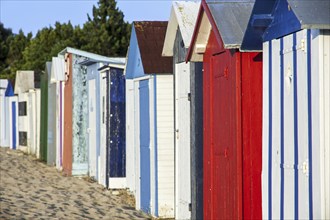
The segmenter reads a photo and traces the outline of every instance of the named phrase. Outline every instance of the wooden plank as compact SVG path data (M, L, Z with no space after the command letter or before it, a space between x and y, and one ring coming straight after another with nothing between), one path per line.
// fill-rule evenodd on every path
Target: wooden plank
M284 133L281 130L284 123L281 110L284 100L282 99L281 90L284 89L284 76L282 76L281 68L280 40L272 40L272 88L272 147L272 174L271 178L272 182L272 216L275 220L280 218L280 207L281 200L280 196L281 184L281 135Z
M176 203L175 210L175 219L191 219L191 214L189 210L189 206L191 202L191 177L190 166L191 162L190 155L190 103L188 99L188 93L190 93L190 63L179 63L175 65L175 199Z
M284 170L284 192L283 196L284 204L282 204L284 207L284 219L290 219L294 218L295 205L294 200L295 202L294 171L294 120L294 94L293 73L294 69L293 64L293 54L291 49L293 46L293 38L291 34L283 39L284 41L284 50L287 50L288 52L284 54L284 66L283 64L284 72L284 103L284 132L283 130L284 138L284 160L282 166ZM277 60L279 57L277 55Z
M265 42L263 45L263 92L262 90L263 98L263 108L262 115L263 113L262 128L262 147L263 145L262 152L262 207L262 211L263 219L269 218L269 208L270 204L268 203L269 195L268 179L270 175L268 171L269 161L269 119L269 81L269 52L270 54L269 47L269 42Z
M167 132L157 133L157 159L158 167L157 165L158 173L157 171L158 179L158 212L159 216L169 218L174 217L174 178L168 177L167 173L161 171L161 169L167 170L170 173L174 173L174 165L169 167L164 166L167 161L174 161L174 122L173 107L174 103L173 98L174 97L173 90L173 75L157 75L156 86L156 99L157 101L156 106L157 110L156 114L157 126L157 131L163 128L167 128ZM172 149L172 154L162 154L160 153L162 149ZM167 125L168 120L164 119L171 116L172 126ZM163 140L172 140L172 143L165 141ZM161 109L167 111L157 111ZM164 96L166 93L166 98Z
M304 46L302 47L300 46L305 44L307 31L305 30L296 33L297 37L297 85L298 119L298 145L299 149L298 158L298 193L299 205L298 203L299 218L304 219L309 219L309 194L308 171L307 167L308 161L308 120L306 120L308 117L308 97L307 58L307 54Z

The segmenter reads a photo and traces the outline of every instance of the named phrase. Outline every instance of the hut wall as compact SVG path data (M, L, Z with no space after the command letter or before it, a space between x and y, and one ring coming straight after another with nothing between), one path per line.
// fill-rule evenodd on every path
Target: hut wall
M264 60L263 70L264 74L263 85L263 163L262 178L263 218L307 218L324 219L329 218L329 137L329 64L328 60L330 48L329 31L311 30L302 30L278 39L269 40L263 44Z

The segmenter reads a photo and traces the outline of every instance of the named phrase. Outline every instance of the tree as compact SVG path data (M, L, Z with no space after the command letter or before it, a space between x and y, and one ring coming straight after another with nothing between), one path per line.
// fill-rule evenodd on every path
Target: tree
M10 36L14 35L13 34L11 29L7 28L5 28L3 23L0 22L0 70L1 78L6 78L3 76L5 71L8 66L8 65L6 62L9 50L9 44ZM9 37L9 41L8 39Z
M16 72L16 71L22 68L24 64L23 55L23 53L22 53L29 44L31 40L32 36L32 33L29 33L26 37L22 30L19 30L19 34L11 36L10 39L9 47L9 51L7 57L6 62L9 66L9 70L11 74L17 73Z
M51 60L53 56L57 56L58 53L66 47L73 47L80 46L75 43L73 36L74 36L74 28L70 22L61 24L59 22L55 22L55 27L46 27L38 31L37 35L32 40L28 47L26 47L23 53L23 60L24 64L22 67L25 69L30 69L39 72L43 71L45 67L45 63L50 60Z
M118 8L115 0L99 0L98 7L93 6L93 19L88 14L88 21L84 24L83 28L82 45L81 49L99 54L106 56L126 56L127 49L129 42L130 32L131 28L130 24L124 21L124 15Z

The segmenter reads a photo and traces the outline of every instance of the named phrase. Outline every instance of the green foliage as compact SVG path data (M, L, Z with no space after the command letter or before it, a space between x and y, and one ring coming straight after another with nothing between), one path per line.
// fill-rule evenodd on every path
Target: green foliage
M71 23L65 23L61 24L57 21L54 28L52 27L44 28L40 30L23 52L23 63L24 63L21 67L24 69L31 69L37 72L41 72L45 67L45 63L50 60L53 56L57 56L58 53L66 47L74 47L79 46L74 41L74 29Z
M83 31L84 32L83 39L84 43L81 49L103 55L108 56L125 56L129 42L130 32L131 29L130 24L124 21L124 15L117 7L116 1L112 0L99 0L98 4L98 8L94 6L93 9L93 19L88 14L88 21L84 24Z
M56 22L54 27L46 27L38 31L33 39L31 33L25 35L21 29L17 35L13 34L11 30L6 28L0 22L0 78L13 78L17 70L21 69L28 70L33 70L37 73L41 73L45 68L45 63L58 54L59 52L67 47L72 47L106 56L125 56L129 42L130 32L131 29L130 24L124 21L124 15L117 7L116 0L99 0L98 5L93 7L93 17L87 16L87 20L83 27L77 26L73 27L71 23L62 23Z
M13 36L12 30L4 27L3 23L0 22L0 78L7 78L5 74L7 74L4 72L7 72L8 65L6 62L7 56L8 56L10 40L10 37Z

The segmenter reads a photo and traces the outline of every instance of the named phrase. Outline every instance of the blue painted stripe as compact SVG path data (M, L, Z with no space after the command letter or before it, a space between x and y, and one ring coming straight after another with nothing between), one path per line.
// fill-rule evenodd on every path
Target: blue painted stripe
M284 48L284 41L282 37L280 40L280 127L281 125L280 132L280 159L281 163L280 172L281 179L280 180L280 219L284 219L284 169L282 165L284 164L284 56L283 52Z
M294 109L294 218L297 219L299 218L298 208L299 198L299 189L298 180L299 182L298 175L298 168L297 170L298 164L298 118L297 103L298 99L297 90L297 52L295 48L297 43L296 34L295 32L293 35L293 87L294 85L293 90L294 95L293 99Z
M272 219L272 41L269 41L269 85L269 89L268 93L269 97L269 113L268 111L269 117L269 131L268 136L269 134L268 145L268 151L269 155L268 166L268 219Z
M154 75L154 106L155 104L154 113L154 128L155 136L154 134L155 140L154 139L155 156L155 215L158 216L158 155L157 136L157 81L156 79L157 75Z
M309 218L313 220L313 178L312 173L313 175L312 168L312 118L312 104L311 83L311 30L307 30L307 73L308 93L308 143L309 163Z
M12 144L13 149L16 149L16 128L17 130L16 125L16 102L12 102Z

